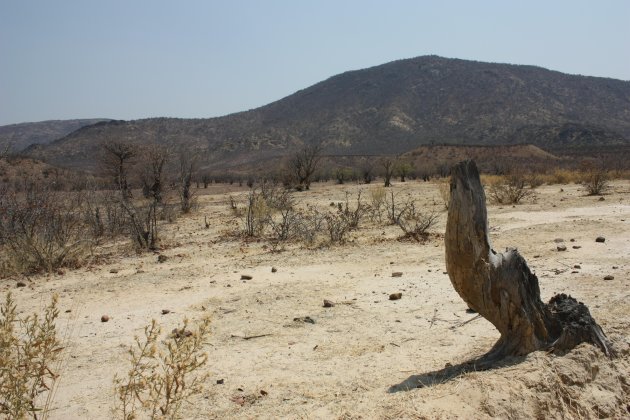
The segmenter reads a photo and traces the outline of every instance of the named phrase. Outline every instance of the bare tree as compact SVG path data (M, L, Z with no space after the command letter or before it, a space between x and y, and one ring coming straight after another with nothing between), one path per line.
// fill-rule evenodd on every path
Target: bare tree
M154 145L145 149L143 154L144 158L143 167L140 177L143 185L143 190L145 198L151 198L156 201L156 203L161 204L163 200L163 172L169 156L170 154L168 149L159 145Z
M132 158L134 158L136 154L135 148L131 145L127 143L119 141L110 141L103 146L105 151L104 162L106 172L113 177L115 184L121 192L125 200L132 197L131 191L128 182L128 167Z
M384 179L384 186L386 187L390 187L391 185L391 179L393 175L395 167L394 162L394 160L388 157L385 157L381 159L381 165L384 171L383 173Z
M189 213L195 202L194 192L191 188L192 179L196 170L196 161L189 151L181 150L179 156L179 190L181 209L183 213Z
M614 352L603 331L591 316L587 306L565 294L557 294L546 304L541 301L538 279L530 270L525 260L516 249L509 249L504 253L498 253L490 247L485 195L474 161L465 161L454 166L451 174L450 191L451 195L445 237L446 267L453 286L469 307L491 322L500 331L501 337L490 351L475 363L475 368L486 368L505 356L522 355L538 350L549 350L566 351L583 342L589 342L599 347L605 354L612 356Z
M396 171L398 175L400 178L400 182L405 182L407 177L410 173L412 171L412 167L410 163L399 159L396 164Z
M309 190L313 174L316 170L321 158L322 147L320 143L315 145L306 145L294 155L290 162L290 169L294 177L297 184L296 188L300 191L305 190Z

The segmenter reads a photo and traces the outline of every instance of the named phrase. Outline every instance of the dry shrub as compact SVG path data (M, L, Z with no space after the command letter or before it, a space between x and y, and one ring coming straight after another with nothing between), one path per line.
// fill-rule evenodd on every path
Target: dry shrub
M518 204L524 199L533 195L533 191L527 188L527 183L525 177L520 174L516 173L507 176L501 181L490 184L489 191L490 198L495 202L501 204Z
M565 169L557 169L551 173L547 178L547 184L567 184L572 183L579 182L580 176L578 172Z
M381 223L386 206L386 189L382 186L378 186L371 189L370 192L370 201L368 209L369 211L369 216L372 221Z
M137 336L135 345L130 347L128 352L131 366L126 376L122 377L115 376L114 385L118 401L114 411L116 415L126 420L134 419L139 417L158 418L179 418L182 406L192 398L201 393L208 375L199 373L201 369L207 362L207 356L203 351L203 346L210 332L210 318L204 318L192 331L187 329L188 321L184 320L182 327L176 329L163 341L159 341L161 329L154 319L144 330L144 336L141 340Z
M397 225L403 230L404 234L403 239L413 239L417 241L421 241L427 238L429 229L434 226L439 216L433 212L423 213L417 210L414 202L409 202L404 211L397 219Z
M83 222L80 209L83 204L81 196L77 196L77 202L73 202L61 193L50 188L31 185L25 193L6 192L0 195L0 245L3 251L3 266L16 272L28 272L53 271L63 266L78 266L91 251L94 237L86 234L86 228Z
M586 189L588 195L602 195L609 187L609 180L610 178L608 172L603 167L591 166L586 166L583 172L581 182L582 186Z
M11 419L20 419L29 416L35 419L46 417L54 392L56 382L59 376L59 365L62 348L56 332L55 321L60 313L57 307L58 297L54 295L50 303L44 310L43 317L33 314L22 319L18 318L16 306L9 292L2 307L0 307L0 414Z
M251 190L248 196L246 208L244 212L244 234L249 237L259 237L264 234L265 229L269 224L271 217L271 209L262 195L257 190Z

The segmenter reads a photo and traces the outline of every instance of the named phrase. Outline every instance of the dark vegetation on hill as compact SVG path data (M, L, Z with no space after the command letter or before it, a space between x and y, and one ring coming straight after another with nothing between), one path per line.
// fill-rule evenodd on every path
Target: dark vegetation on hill
M15 124L0 126L0 150L4 150L7 148L14 152L20 151L32 144L47 144L53 141L61 138L73 132L82 127L104 121L106 119L76 119L72 120L53 120L37 122Z
M569 75L532 66L486 63L429 56L425 56L340 74L273 103L248 111L212 119L182 119L162 118L128 121L108 121L84 127L48 145L32 146L24 152L29 156L42 159L54 164L91 170L104 142L119 139L134 144L159 144L188 149L198 158L201 167L223 169L266 161L275 157L285 156L305 144L322 143L327 155L395 155L408 152L422 145L441 144L492 145L530 143L546 149L591 146L630 145L630 82L612 79Z

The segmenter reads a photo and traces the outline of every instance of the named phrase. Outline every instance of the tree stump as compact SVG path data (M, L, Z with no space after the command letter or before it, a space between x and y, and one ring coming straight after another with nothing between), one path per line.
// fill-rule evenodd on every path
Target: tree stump
M451 169L450 200L445 238L446 266L451 281L456 291L469 306L489 321L499 330L501 337L489 352L478 361L478 367L489 366L503 357L524 355L536 350L567 351L585 341L597 346L609 357L613 357L613 350L603 331L591 316L587 307L570 296L559 294L555 296L546 304L541 301L538 279L530 270L525 260L516 249L508 248L505 253L498 253L492 249L488 234L488 226L485 193L481 184L478 170L474 161L459 162Z

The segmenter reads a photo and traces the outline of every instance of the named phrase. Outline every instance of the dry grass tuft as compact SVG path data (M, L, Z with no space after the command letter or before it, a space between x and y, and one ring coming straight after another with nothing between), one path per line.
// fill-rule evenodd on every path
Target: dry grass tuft
M59 314L57 306L58 299L55 294L41 317L36 314L30 315L23 319L18 318L16 305L13 300L12 295L8 292L4 305L0 307L0 414L12 419L31 417L35 419L46 417L51 403L55 385L59 377L59 367L56 363L60 358L62 347L57 337L55 322Z

